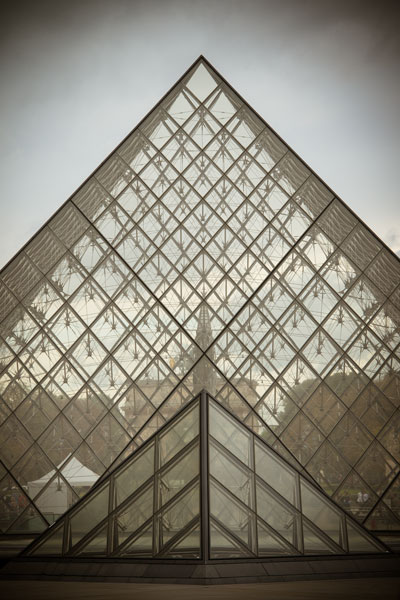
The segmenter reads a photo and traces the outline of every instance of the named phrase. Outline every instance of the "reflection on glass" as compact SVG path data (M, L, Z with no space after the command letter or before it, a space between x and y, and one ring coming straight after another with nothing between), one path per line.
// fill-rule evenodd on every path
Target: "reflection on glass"
M371 537L367 537L357 526L346 519L347 523L348 540L349 550L351 552L367 552L374 553L379 551L379 545L375 543Z

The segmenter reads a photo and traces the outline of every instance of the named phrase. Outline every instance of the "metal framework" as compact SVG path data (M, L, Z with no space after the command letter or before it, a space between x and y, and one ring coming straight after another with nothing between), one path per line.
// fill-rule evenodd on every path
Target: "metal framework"
M204 388L301 472L313 480L345 510L366 527L378 531L400 531L400 364L398 355L400 314L400 261L286 145L204 59L200 58L154 109L6 267L0 275L0 453L0 531L7 535L40 533L81 498L99 477L109 473Z
M90 557L145 559L197 559L203 561L240 558L247 559L270 556L363 553L381 553L389 550L364 529L265 443L202 390L201 395L187 406L156 434L122 463L25 551L23 556L44 557Z

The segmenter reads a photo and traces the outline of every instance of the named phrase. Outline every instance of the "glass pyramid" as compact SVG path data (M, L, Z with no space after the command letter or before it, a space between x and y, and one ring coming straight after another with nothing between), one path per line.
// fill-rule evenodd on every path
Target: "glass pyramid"
M205 60L201 57L153 110L0 273L0 533L37 535L73 506L101 478L144 443L203 388L360 523L375 531L400 531L400 359L400 262L281 140ZM235 545L241 541L228 539L217 516L210 535ZM149 528L132 545L144 551L152 534ZM267 521L262 523L266 548L271 542ZM91 540L97 549L105 542L101 537ZM189 539L198 539L196 524Z
M387 551L383 545L263 441L203 391L198 399L194 400L104 479L26 550L25 555L34 556L161 558L223 559L289 555L320 555L358 553L378 553Z

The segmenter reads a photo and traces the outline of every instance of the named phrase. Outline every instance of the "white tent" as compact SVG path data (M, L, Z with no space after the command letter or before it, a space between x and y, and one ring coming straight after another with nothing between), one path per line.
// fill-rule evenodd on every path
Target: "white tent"
M66 511L72 502L72 497L71 490L66 485L63 478L67 481L72 488L87 487L91 487L97 480L99 476L81 463L77 458L73 457L60 471L62 478L57 474L57 470L53 469L39 479L34 481L28 482L28 493L31 498L35 498L44 487L50 482L46 489L35 502L37 506L43 513L49 514L59 515ZM58 466L59 469L63 463Z

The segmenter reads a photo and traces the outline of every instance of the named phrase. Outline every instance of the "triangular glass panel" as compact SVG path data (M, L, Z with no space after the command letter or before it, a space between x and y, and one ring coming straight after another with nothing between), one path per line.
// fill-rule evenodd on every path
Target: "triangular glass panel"
M159 479L159 484L160 502L162 506L167 503L197 476L199 471L199 446L197 442L191 449L171 465L160 472Z
M118 555L122 557L151 557L153 548L153 524L151 524L141 531L139 535L135 537L132 541L123 547Z
M200 558L201 548L201 533L199 525L197 525L184 535L180 540L173 544L166 551L162 553L162 556L166 558L195 558L193 559Z
M274 536L268 528L258 519L257 522L257 530L258 552L258 556L270 556L289 555L293 555L295 549L288 545L285 545L284 541Z
M162 435L160 438L160 455L161 465L166 464L175 454L189 443L199 432L199 418L198 405L194 405L189 411L185 411L184 415L170 426Z
M158 516L159 546L162 551L163 547L195 518L198 517L200 510L200 502L199 485L197 484L190 488L186 493L177 496L175 500L165 506Z
M115 479L115 500L116 506L121 504L127 497L131 495L146 481L154 475L154 444L149 444L145 449L129 461L124 469L119 472Z
M76 552L76 556L106 556L107 554L108 525L99 530L94 537Z
M204 64L200 64L195 70L189 79L186 85L191 92L202 102L209 96L212 91L216 88L217 84L215 80L211 75L209 71Z
M367 495L379 504L400 470L400 457L397 442L400 366L394 354L398 346L400 262L255 113L202 56L143 121L0 273L0 391L3 400L0 445L3 462L22 491L56 468L38 506L43 524L54 520L45 507L56 506L58 481L68 483L68 498L56 514L64 515L89 489L100 493L96 478L111 475L131 452L159 433L167 421L204 388L250 428L241 428L224 409L213 406L210 433L232 458L256 474L254 480L288 510L300 511L298 473L307 472L312 485L339 499L346 512L346 496ZM152 469L166 465L199 435L197 408L184 424L176 421L160 441ZM128 468L110 502L122 504L156 472ZM368 501L359 507L348 508L372 529ZM71 467L75 458L87 471L86 485L80 485ZM252 436L257 434L275 450L258 450L252 456ZM72 511L70 545L79 542ZM301 533L296 516L291 532L299 543ZM14 511L1 530L14 523L22 511ZM293 477L286 461L279 467L279 455L296 467ZM36 471L36 456L49 468ZM347 486L351 472L360 489ZM231 491L240 503L244 496L232 487Z
M114 529L114 543L115 547L119 546L125 542L127 538L133 535L153 514L153 499L154 491L152 483L143 492L139 492L129 504L113 515Z
M252 556L249 550L242 546L239 541L231 537L229 533L212 521L210 523L210 556L212 559L235 558L247 558Z
M63 548L64 526L62 525L49 530L49 533L46 537L45 541L40 545L33 551L32 555L37 556L41 556L54 555L59 556L62 554Z
M347 523L348 544L350 552L364 552L375 553L379 551L380 545L370 536L364 531L355 524L351 523L349 519L346 519Z
M96 493L88 497L87 501L82 504L79 508L69 519L68 523L70 531L70 546L73 547L89 532L108 515L109 507L109 483L107 482L98 493Z
M295 549L300 549L299 522L300 515L295 509L291 508L272 494L263 484L257 483L256 491L257 507L257 514L274 530L284 539L288 541Z
M315 530L305 523L303 521L303 529L304 551L305 554L319 554L326 555L331 553L335 553L335 551Z
M332 538L337 544L341 544L342 532L342 522L343 516L327 501L323 497L318 491L312 489L311 486L303 481L301 481L301 491L302 511L305 516L320 529Z
M211 480L210 487L210 516L221 523L227 531L228 531L250 549L254 548L255 542L255 517L253 513L239 502L229 493L215 482Z

